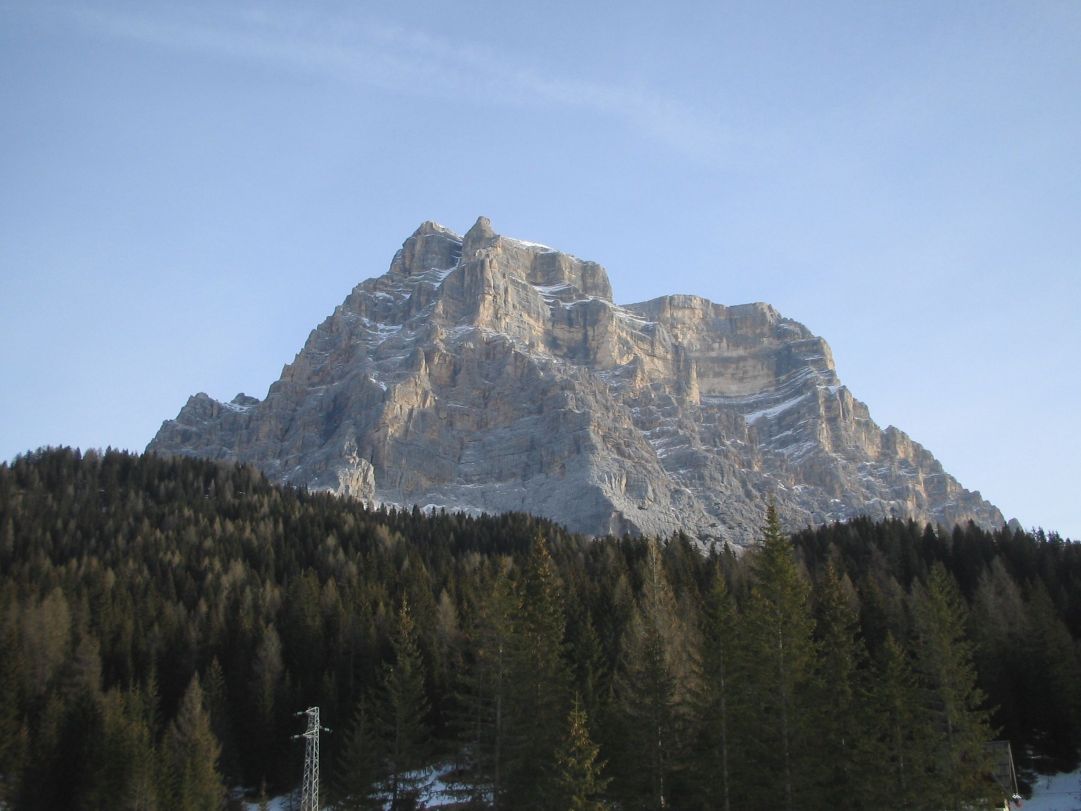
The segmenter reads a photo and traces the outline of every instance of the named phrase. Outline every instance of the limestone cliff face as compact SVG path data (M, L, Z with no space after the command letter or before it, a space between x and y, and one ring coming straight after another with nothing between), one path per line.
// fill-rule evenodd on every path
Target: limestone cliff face
M198 393L160 429L147 450L256 463L273 479L379 502L495 512L517 510L547 516L585 534L686 532L702 541L750 542L755 537L771 494L789 528L844 519L856 515L909 517L948 525L970 519L986 527L1003 524L998 509L958 484L925 449L891 426L883 431L838 379L827 343L764 303L726 307L694 296L667 296L640 304L616 306L604 268L539 245L496 235L483 217L462 237L432 222L422 224L396 254L386 275L360 283L311 336L262 401L241 394L228 404Z

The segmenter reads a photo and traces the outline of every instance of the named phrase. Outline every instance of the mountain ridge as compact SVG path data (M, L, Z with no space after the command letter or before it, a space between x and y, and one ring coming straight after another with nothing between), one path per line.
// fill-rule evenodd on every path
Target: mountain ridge
M827 523L861 514L951 524L971 520L984 527L1001 527L1003 515L977 493L964 489L926 450L893 425L881 430L838 378L827 341L765 303L726 306L695 295L670 295L620 307L604 267L537 243L501 236L483 216L462 236L430 220L421 224L396 253L386 274L360 282L313 332L262 401L242 394L224 404L200 392L162 426L147 450L255 463L274 480L325 489L370 501L490 512L525 511L552 518L583 534L669 534L681 530L702 541L751 542L771 496L789 528Z

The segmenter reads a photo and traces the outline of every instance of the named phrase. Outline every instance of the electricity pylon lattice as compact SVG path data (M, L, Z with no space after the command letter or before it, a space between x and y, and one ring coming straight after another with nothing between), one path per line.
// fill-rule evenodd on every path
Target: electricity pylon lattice
M320 731L330 732L330 728L320 727L319 707L311 707L304 711L296 712L297 716L306 715L308 720L307 730L299 735L294 735L294 739L305 738L305 760L300 810L305 811L319 811L320 807L319 800L319 739Z

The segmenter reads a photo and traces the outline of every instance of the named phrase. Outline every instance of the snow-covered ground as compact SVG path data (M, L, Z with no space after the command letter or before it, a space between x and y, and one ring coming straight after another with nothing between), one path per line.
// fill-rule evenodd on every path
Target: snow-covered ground
M1034 787L1032 798L1023 802L1022 811L1081 811L1081 769L1074 772L1048 776L1040 776Z
M1048 776L1040 776L1035 784L1032 798L1023 802L1020 807L1024 811L1081 811L1081 769L1074 772ZM438 808L453 804L455 800L442 778L450 767L442 765L427 770L422 774L420 798L422 808ZM283 795L269 800L268 811L290 811L299 807L299 796L293 797ZM245 802L244 811L259 811L258 803Z
M441 764L414 774L418 779L420 808L434 809L452 805L457 802L443 778L451 768L447 764ZM267 806L268 811L292 811L300 808L299 793L294 796L283 795L270 799ZM245 801L243 805L244 811L260 811L258 802ZM389 801L386 807L389 808Z
M288 811L292 808L299 808L299 801L294 801L291 803L289 795L283 795L269 800L267 806L268 811ZM257 803L244 802L243 807L247 811L259 811L260 805Z

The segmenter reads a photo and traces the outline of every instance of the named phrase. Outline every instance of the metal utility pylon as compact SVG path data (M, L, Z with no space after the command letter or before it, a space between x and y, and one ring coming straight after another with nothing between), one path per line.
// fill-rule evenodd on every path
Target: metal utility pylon
M320 731L330 732L330 729L320 726L319 707L311 707L304 711L296 712L297 716L307 715L308 725L304 733L294 736L294 739L305 738L305 760L300 810L305 811L319 811L319 737Z

